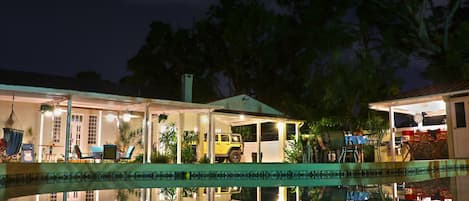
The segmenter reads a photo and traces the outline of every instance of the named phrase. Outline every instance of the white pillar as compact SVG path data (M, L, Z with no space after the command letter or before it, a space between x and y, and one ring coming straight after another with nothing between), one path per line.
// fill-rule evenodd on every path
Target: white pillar
M208 113L209 123L209 130L207 138L208 138L208 144L207 142L208 150L208 155L210 160L210 164L213 164L215 161L215 150L214 152L215 145L214 147L215 141L215 121L213 115L212 117L212 112L210 112Z
M102 113L104 113L100 110L98 113L98 120L97 124L98 122L97 135L97 145L100 146L101 146L102 134Z
M148 126L149 105L147 103L145 106L143 121L142 124L143 131L142 129L144 151L143 154L143 164L148 163L149 159L148 154L148 135L149 131Z
M391 146L390 144L391 156L391 161L396 161L395 144L395 130L394 113L394 109L391 105L389 108L389 125L391 137L391 142L390 140Z
M261 160L261 155L260 157L261 151L261 124L262 123L258 122L256 124L256 136L257 152L257 156L256 160L258 160L255 162L260 162Z
M257 187L256 190L256 196L257 194L256 199L258 201L262 201L261 192L261 187Z
M278 187L279 192L278 197L279 195L278 200L279 201L287 201L287 188L285 187Z
M66 127L66 135L64 151L65 151L65 162L67 163L69 159L69 152L71 133L71 122L72 104L72 100L71 96L68 97L67 106L67 110ZM64 197L65 195L67 193L64 193Z
M160 131L161 133L160 128L161 130L159 119L159 115L161 114L156 114L158 120L156 122L154 126L155 127L154 129L156 133L155 134L155 139L156 137L155 142L156 146L155 148L158 153L161 154L160 145Z
M44 136L44 115L42 112L40 115L40 122L39 139L39 145L37 146L38 148L38 162L41 163L42 161L43 154L41 145L43 145L44 138L43 134Z
M299 123L295 123L295 141L298 141L299 137Z
M147 148L148 146L147 153L147 159L148 163L151 163L151 155L153 150L152 149L153 141L153 137L152 118L152 114L150 113L148 113L148 118L146 123L147 129Z
M181 164L182 162L182 157L181 153L182 147L182 140L184 119L183 113L178 113L179 117L178 127L177 132L177 164Z
M99 190L95 190L95 194L96 196L95 201L99 201L99 193L100 191Z
M203 148L204 137L201 126L200 113L197 113L196 118L196 128L198 129L194 129L194 133L195 131L197 136L198 134L198 142L199 142L196 148L196 152L197 160L199 160L202 158L203 158L204 153L203 152L204 146Z
M279 157L280 161L278 162L282 162L284 161L284 157L285 143L287 138L286 135L286 124L284 120L277 122L278 133L279 141L280 150Z
M298 186L297 186L295 191L296 193L296 197L295 201L300 201L300 190Z

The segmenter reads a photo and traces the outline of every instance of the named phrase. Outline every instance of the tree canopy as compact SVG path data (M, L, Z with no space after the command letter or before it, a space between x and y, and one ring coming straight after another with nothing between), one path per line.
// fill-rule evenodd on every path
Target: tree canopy
M443 5L437 5L432 1L380 1L372 0L350 1L335 1L279 0L274 4L268 4L259 0L221 0L216 4L212 5L204 17L196 21L192 27L187 29L175 28L162 22L153 22L145 44L134 57L129 60L128 67L132 74L122 80L141 87L168 88L160 90L177 99L180 92L180 76L184 73L191 73L195 76L193 93L194 101L205 102L243 93L250 95L294 117L314 121L325 117L340 119L344 121L355 121L369 117L368 103L398 93L402 82L395 75L396 71L407 66L410 55L417 55L429 60L431 64L424 75L436 82L455 75L469 76L467 67L469 26L463 11L467 9L462 0L452 1ZM440 75L449 74L444 78Z

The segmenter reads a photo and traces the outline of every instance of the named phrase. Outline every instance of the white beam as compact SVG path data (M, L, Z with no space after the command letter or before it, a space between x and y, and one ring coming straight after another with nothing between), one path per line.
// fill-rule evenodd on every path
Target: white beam
M41 145L43 145L44 135L43 137L44 133L44 115L41 111L40 117L40 121L39 138L38 155L38 162L41 163L42 161L43 154Z
M179 113L179 119L177 133L177 164L181 164L182 162L182 153L181 155L182 147L182 140L183 130L184 118L183 113Z
M97 145L100 146L101 146L102 136L102 111L101 109L98 113L98 120L97 124L98 122L97 139Z
M391 105L391 107L389 107L389 125L391 137L391 142L390 146L391 154L391 161L396 161L395 144L395 128L394 113L394 109Z
M258 162L258 164L261 160L261 155L260 157L261 151L261 124L262 123L258 122L256 124L256 137L257 151L257 155L256 162Z
M153 149L152 151L153 145L153 137L152 118L152 114L148 113L147 118L146 127L147 125L147 148L148 146L147 153L147 160L150 164L151 162L151 156Z
M70 95L67 102L67 110L66 127L66 140L64 149L65 153L65 162L67 163L69 159L69 151L71 134L71 124L72 106L72 98Z

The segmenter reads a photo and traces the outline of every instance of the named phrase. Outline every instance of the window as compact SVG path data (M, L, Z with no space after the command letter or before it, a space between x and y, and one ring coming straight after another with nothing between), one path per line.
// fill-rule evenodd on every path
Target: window
M261 141L278 141L278 133L277 124L273 122L269 122L265 123L262 123L261 126Z
M236 126L232 126L231 129L232 133L242 134L241 135L242 137L244 142L256 142L257 138L256 131L256 124L249 124L251 125Z
M241 142L240 138L237 136L232 136L232 142Z
M96 144L97 138L97 116L95 115L90 115L89 118L88 135L88 144Z
M394 115L394 120L396 129L397 128L412 127L416 127L418 125L417 122L414 121L414 119L413 115L405 114L396 112Z
M438 125L442 125L446 124L446 115L440 115L436 116L424 116L423 121L423 126Z
M85 200L88 201L94 201L94 191L86 191L85 196Z
M229 142L229 135L221 135L221 141L224 142Z
M459 103L455 103L455 109L456 123L456 127L459 128L466 127L466 122L465 111L464 102L457 102Z
M289 123L286 124L287 140L294 140L296 135L296 128L295 124Z
M57 193L51 193L50 195L50 199L48 200L53 201L57 201Z
M55 143L59 143L60 141L61 135L60 137L61 129L61 117L54 117L53 120L53 132L52 130L53 138L53 142Z

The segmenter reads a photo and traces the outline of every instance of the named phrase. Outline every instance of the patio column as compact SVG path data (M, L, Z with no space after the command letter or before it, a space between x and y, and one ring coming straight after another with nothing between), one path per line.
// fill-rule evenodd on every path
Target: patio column
M201 160L199 159L203 158L203 147L204 137L201 126L200 113L197 113L196 116L196 129L194 129L194 131L198 137L198 142L199 142L196 148L196 154L197 160Z
M144 114L142 125L143 131L142 129L143 141L143 145L144 149L143 154L143 164L148 163L149 159L148 152L148 135L149 131L148 126L149 105L145 103Z
M295 125L295 141L298 141L299 137L299 123L296 122Z
M391 137L391 142L390 140L391 146L390 144L391 156L391 161L396 161L395 144L395 130L394 113L394 109L391 105L389 108L389 125Z
M97 135L98 135L97 138L97 145L100 146L101 146L102 134L102 113L103 113L101 109L98 113L98 120L97 124L98 122Z
M261 162L261 155L260 157L261 149L261 124L262 123L258 122L256 124L256 136L257 152L257 157L255 162Z
M68 163L69 157L69 152L71 133L71 122L72 98L71 96L68 97L67 106L67 110L66 125L66 129L65 150L65 163Z
M286 136L286 125L285 121L281 120L283 121L278 122L277 124L279 139L280 151L279 158L280 156L280 161L281 163L284 159L284 151L287 137Z
M184 118L183 113L179 112L178 115L179 115L179 119L177 133L177 164L181 164L182 162L182 157L181 153L182 147L182 141L183 135L182 137L183 131Z
M159 120L159 115L161 115L157 113L156 115L158 118L156 119L158 119L155 124L154 129L156 133L155 134L155 149L156 149L155 151L159 153L160 154L161 154L160 145L160 134L161 130L160 130L161 128Z
M450 159L454 159L455 157L454 143L453 132L453 114L452 114L450 98L447 96L446 96L443 98L445 103L446 109L446 127L447 133L448 139L447 137L448 151L448 158Z
M42 147L40 145L43 145L44 138L43 134L44 136L44 115L41 111L40 118L40 122L39 139L39 145L36 147L38 147L38 162L41 163L42 161L43 154L42 149Z
M212 116L212 112L210 112L208 113L209 125L209 129L207 139L207 149L208 149L207 153L210 160L210 164L213 164L215 160L214 148L214 141L215 137L214 136L215 124L214 119Z
M147 149L147 159L148 163L151 163L151 156L153 149L152 151L153 137L152 118L152 114L149 112L148 112L146 125L147 127L147 136L148 143L146 143L148 148Z

